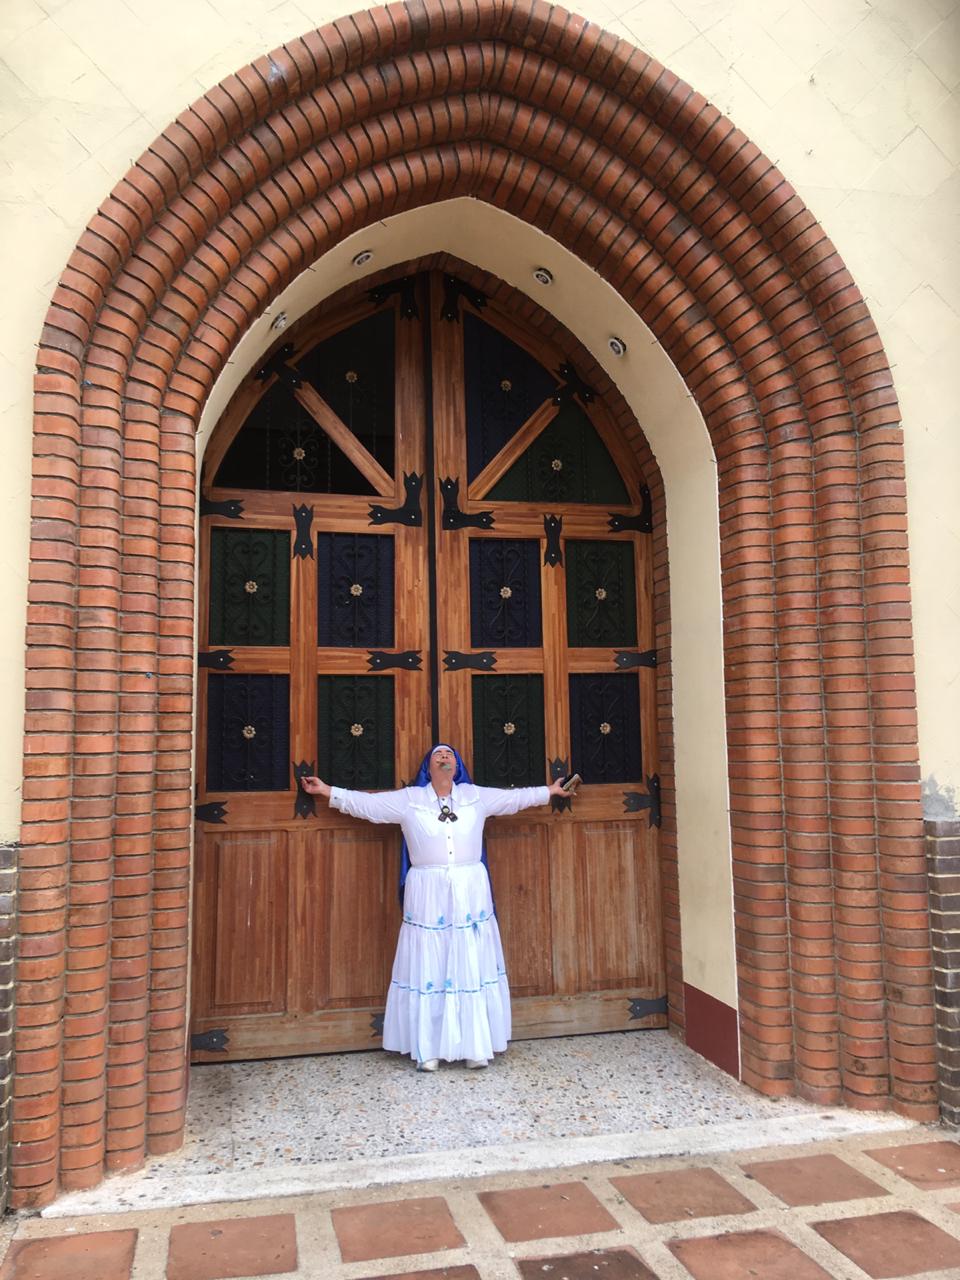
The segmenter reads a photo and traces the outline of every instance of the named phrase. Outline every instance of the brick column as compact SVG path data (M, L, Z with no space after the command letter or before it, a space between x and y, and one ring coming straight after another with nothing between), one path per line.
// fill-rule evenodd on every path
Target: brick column
M14 972L16 925L16 880L18 843L0 844L0 1215L5 1211L8 1197L8 1158L10 1142L10 1112L13 1076L13 1034Z
M937 1042L940 1108L942 1121L953 1128L960 1128L960 819L929 819L924 822L929 882Z

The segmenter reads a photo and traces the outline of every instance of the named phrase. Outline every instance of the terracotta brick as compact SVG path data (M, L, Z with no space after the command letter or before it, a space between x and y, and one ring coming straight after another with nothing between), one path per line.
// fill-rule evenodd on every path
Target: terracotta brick
M465 1243L451 1216L445 1200L440 1196L419 1199L368 1204L332 1209L331 1214L343 1262L353 1262L458 1248Z
M811 1224L815 1230L875 1280L916 1275L926 1271L960 1268L960 1241L914 1212L899 1211Z
M661 1223L700 1217L753 1212L755 1206L713 1170L692 1168L639 1174L613 1178L611 1182L630 1204L650 1222Z
M288 1274L297 1270L298 1263L295 1218L293 1214L274 1215L180 1224L172 1227L165 1275L167 1280L223 1280L227 1277L245 1277Z
M752 1163L741 1166L747 1176L755 1179L785 1203L791 1206L820 1204L888 1194L886 1190L833 1154L823 1154Z
M137 1230L119 1230L51 1237L31 1240L17 1240L12 1243L0 1270L0 1280L60 1280L67 1275L73 1280L130 1280L137 1237Z
M510 1241L522 1241L562 1236L588 1234L616 1230L617 1223L591 1192L582 1183L566 1183L535 1188L523 1188L478 1193L478 1197L504 1239Z
M829 1280L829 1274L807 1255L773 1229L748 1232L735 1232L716 1236L667 1241L669 1248L696 1280L749 1280L762 1276L764 1280Z

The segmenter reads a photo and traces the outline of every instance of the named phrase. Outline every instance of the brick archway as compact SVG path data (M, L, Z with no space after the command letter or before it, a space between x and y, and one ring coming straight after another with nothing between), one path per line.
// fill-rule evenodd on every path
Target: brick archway
M250 323L290 281L346 235L394 212L465 194L522 217L581 257L632 305L677 365L710 430L719 466L727 716L743 1075L756 1088L935 1118L932 1010L913 686L902 447L891 373L863 299L822 229L774 165L702 97L641 52L542 2L413 0L344 19L268 55L210 91L166 130L104 202L65 268L43 328L37 369L14 1130L13 1203L32 1206L180 1144L184 1115L193 635L194 431L209 389Z

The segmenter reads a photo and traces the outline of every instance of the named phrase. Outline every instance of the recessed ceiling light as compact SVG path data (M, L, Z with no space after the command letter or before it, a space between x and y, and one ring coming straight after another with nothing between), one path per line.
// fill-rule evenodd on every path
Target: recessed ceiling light
M548 268L540 266L534 269L533 274L535 280L542 285L548 286L552 284L554 279L552 272Z
M288 315L284 312L279 312L271 324L271 329L277 331L281 331L288 325Z
M355 255L352 260L353 266L358 268L367 265L372 259L374 253L370 250L362 250Z
M608 338L608 346L610 350L615 356L620 357L624 356L627 350L627 346L624 340L616 335L613 335Z

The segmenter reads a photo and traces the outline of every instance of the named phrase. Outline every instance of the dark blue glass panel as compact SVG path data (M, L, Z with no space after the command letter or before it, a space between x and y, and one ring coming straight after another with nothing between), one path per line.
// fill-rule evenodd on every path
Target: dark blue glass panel
M570 692L572 768L581 774L585 783L642 782L639 687L638 675L632 673L618 674L576 674L569 677Z
M208 679L207 718L207 790L217 792L281 791L289 789L291 764L289 757L289 677L277 675L209 674Z
M473 480L542 403L553 394L559 380L524 350L493 327L464 310L463 314L466 411L469 479Z
M383 535L351 534L319 534L317 542L318 601L318 646L323 647L391 647L394 642L394 538Z
M539 542L531 540L475 539L470 540L471 642L474 647L539 647L542 642Z

